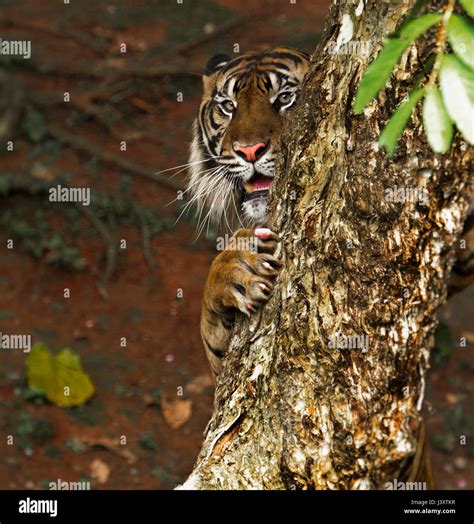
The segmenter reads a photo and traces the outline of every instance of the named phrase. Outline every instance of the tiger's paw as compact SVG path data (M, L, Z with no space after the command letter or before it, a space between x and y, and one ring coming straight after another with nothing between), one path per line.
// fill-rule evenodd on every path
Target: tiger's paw
M257 311L261 305L269 299L274 285L274 281L282 265L278 258L274 255L279 242L279 237L274 232L267 228L258 228L254 230L242 229L237 231L232 238L241 239L250 239L254 250L246 249L227 249L218 255L212 264L205 291L204 302L207 308L219 315L229 316L237 310L248 316ZM239 245L238 241L235 245Z

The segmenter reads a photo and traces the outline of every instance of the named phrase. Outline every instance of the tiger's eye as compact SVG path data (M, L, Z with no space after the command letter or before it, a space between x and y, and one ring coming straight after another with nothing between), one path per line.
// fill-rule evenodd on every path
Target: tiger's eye
M293 95L293 94L289 92L284 92L279 95L277 100L280 105L285 105L292 101L291 100Z
M225 101L221 102L221 106L225 112L230 113L232 113L234 110L234 105L232 101L230 100L223 100Z

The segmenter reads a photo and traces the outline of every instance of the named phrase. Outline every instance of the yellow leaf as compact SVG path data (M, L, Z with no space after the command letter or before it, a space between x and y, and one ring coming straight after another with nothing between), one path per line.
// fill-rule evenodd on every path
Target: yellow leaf
M54 358L44 344L37 343L32 349L28 356L27 363L27 376L28 386L33 390L43 393L49 401L62 407L71 407L83 404L92 397L95 391L89 376L83 370L79 355L67 348L60 350Z

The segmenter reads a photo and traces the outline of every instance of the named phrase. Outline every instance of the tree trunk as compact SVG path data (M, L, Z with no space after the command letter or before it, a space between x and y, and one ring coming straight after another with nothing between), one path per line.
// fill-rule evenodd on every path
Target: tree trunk
M390 159L377 146L378 133L413 82L433 42L432 36L409 48L385 92L358 117L350 111L354 93L364 71L381 48L383 36L397 28L415 2L402 0L388 2L343 0L334 3L327 18L324 37L314 54L299 105L283 133L280 172L274 185L274 228L281 233L283 268L271 300L253 320L238 325L217 386L213 416L194 469L183 489L376 489L399 474L402 466L415 450L437 309L445 302L447 281L473 189L467 175L472 154L459 135L447 155L432 154L422 133L419 110L405 132L394 158ZM408 189L411 195L424 195L428 200L389 201L387 190ZM345 40L369 42L370 54L340 52Z

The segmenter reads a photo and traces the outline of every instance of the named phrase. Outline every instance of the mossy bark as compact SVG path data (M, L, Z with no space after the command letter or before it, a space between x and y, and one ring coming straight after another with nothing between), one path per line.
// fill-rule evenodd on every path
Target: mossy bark
M383 37L399 25L415 1L365 2L343 0L332 4L322 41L314 53L299 105L283 133L280 173L274 185L274 228L281 233L284 266L271 300L252 321L238 324L217 388L213 415L194 469L183 489L376 489L397 476L404 461L414 453L437 310L446 299L446 284L472 191L468 168L472 166L472 152L458 135L449 153L433 155L423 135L418 108L392 160L376 144L381 128L409 88L431 50L433 37L408 49L384 93L360 117L350 111L354 93L363 72L381 47ZM346 39L369 42L370 53L331 54L328 50L340 49ZM426 199L409 198L402 202L389 201L387 189L411 190L408 196L423 195Z

